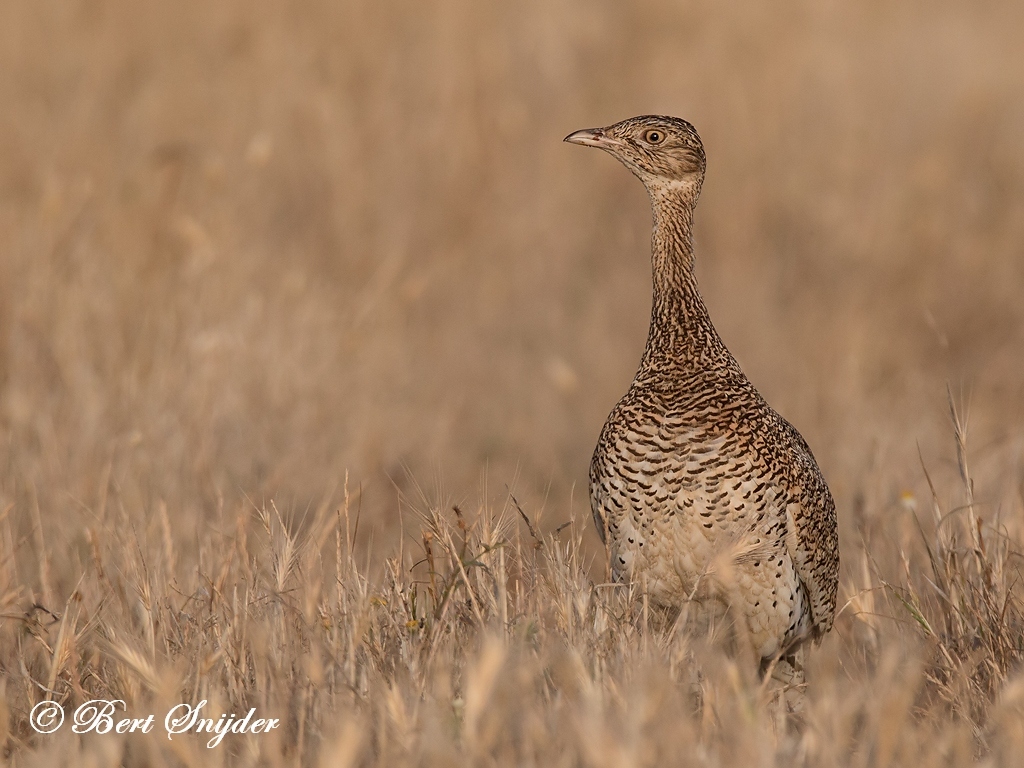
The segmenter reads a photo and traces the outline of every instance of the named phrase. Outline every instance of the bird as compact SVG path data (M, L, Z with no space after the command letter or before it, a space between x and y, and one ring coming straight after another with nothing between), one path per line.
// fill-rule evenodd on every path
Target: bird
M726 610L742 628L764 674L792 683L803 683L803 651L808 641L818 642L833 627L838 587L839 545L835 504L819 466L803 436L768 404L743 372L715 329L697 286L692 232L694 212L704 179L707 156L694 125L677 117L644 115L603 127L572 132L563 141L604 150L624 164L647 188L653 211L652 253L653 293L650 327L642 357L630 388L613 408L602 429L590 464L589 486L593 518L607 551L613 581L639 584L652 603L672 609Z

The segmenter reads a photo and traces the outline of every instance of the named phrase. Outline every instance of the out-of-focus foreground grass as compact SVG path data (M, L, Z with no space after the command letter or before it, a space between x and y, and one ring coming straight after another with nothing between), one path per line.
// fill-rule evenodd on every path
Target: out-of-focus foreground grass
M124 698L135 713L205 697L225 711L257 706L287 720L278 736L229 739L216 759L273 764L329 758L340 764L722 764L965 765L982 756L1009 761L1024 748L1019 572L1024 535L1024 78L1018 55L1024 12L1019 3L765 4L732 11L672 2L373 3L13 1L0 5L0 738L16 761L208 762L200 741L33 735L26 713L48 695L72 708L89 697ZM604 579L586 498L586 462L604 416L628 384L644 341L649 305L649 208L640 185L610 158L559 143L566 133L651 111L690 118L704 138L710 165L697 216L698 277L719 330L756 385L811 443L839 502L844 561L837 628L814 656L803 726L782 723L755 679L714 646L664 626ZM518 528L507 485L538 530Z

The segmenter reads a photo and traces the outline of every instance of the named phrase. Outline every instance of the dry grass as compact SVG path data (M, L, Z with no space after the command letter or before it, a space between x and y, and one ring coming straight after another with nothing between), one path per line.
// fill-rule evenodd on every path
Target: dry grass
M532 0L510 7L461 2L178 3L14 0L0 5L0 691L0 744L12 764L234 764L1011 765L1024 748L1024 624L1020 578L1024 525L1024 78L1019 65L1020 3L786 4L714 10L661 0L619 5ZM641 595L607 585L581 482L602 419L631 376L647 329L649 211L640 186L610 159L559 143L569 131L648 111L680 114L697 124L709 152L709 174L697 216L698 275L717 326L755 384L809 439L837 497L844 550L837 628L812 657L803 722L793 723L737 655L646 610ZM47 695L71 707L92 696L122 697L137 714L207 698L216 711L255 707L285 724L267 736L231 738L211 754L197 738L34 736L26 713Z
M1024 744L1024 677L1010 675L1024 657L1024 604L1018 580L1022 541L981 523L969 506L962 525L937 506L937 531L915 547L865 547L865 584L841 613L835 634L811 657L809 690L799 720L792 721L773 686L759 681L752 660L730 655L713 635L693 635L668 617L653 614L637 590L595 582L589 574L603 570L584 555L578 520L544 537L513 497L501 510L429 507L408 517L418 523L417 545L386 558L381 579L370 579L353 548L353 505L347 495L340 510L324 505L299 521L283 517L273 504L220 515L195 544L199 563L183 569L164 508L141 532L123 511L90 530L85 575L58 612L36 604L20 617L24 595L7 595L4 664L10 672L5 693L13 718L10 745L16 755L33 743L41 762L124 759L130 764L208 764L204 736L173 741L148 736L39 737L27 729L26 711L49 692L70 709L91 698L124 699L131 714L163 713L179 702L209 700L213 715L254 708L285 723L273 736L228 737L215 761L341 765L483 764L584 765L967 765L981 752L1011 761ZM890 582L879 574L903 565L903 573Z

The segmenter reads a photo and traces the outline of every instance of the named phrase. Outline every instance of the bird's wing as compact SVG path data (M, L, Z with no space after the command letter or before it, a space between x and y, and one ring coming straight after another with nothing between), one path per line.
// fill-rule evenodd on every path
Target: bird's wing
M814 638L819 638L831 629L835 615L839 567L839 554L836 512L833 498L807 444L795 429L790 426L790 430L795 439L793 464L791 470L788 502L786 507L787 521L786 548L795 565L797 574L809 595Z

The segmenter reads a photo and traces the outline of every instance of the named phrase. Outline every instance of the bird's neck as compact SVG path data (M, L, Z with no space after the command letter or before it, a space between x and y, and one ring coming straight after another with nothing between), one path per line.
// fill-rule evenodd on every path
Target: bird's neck
M654 218L652 242L653 295L651 325L641 370L647 366L663 369L667 361L674 367L712 363L725 349L712 324L696 284L692 235L693 212L698 189L684 188L670 194L651 193Z

